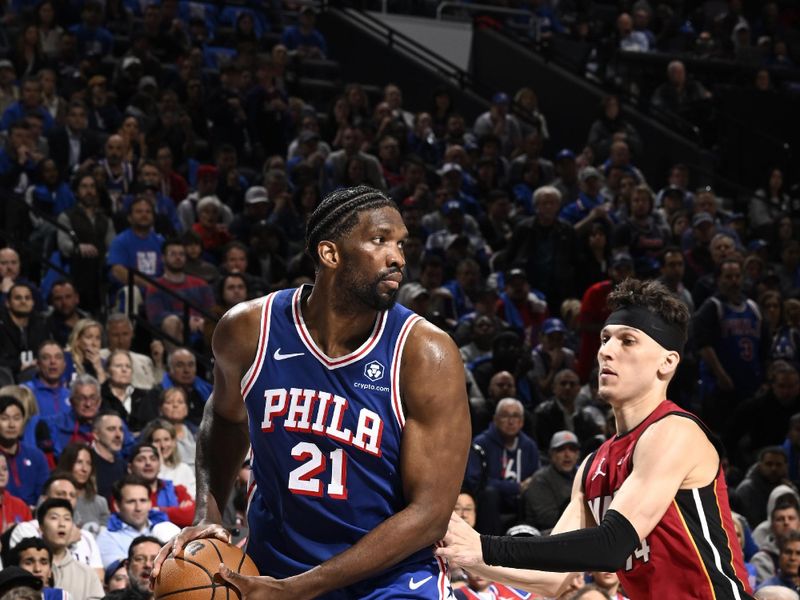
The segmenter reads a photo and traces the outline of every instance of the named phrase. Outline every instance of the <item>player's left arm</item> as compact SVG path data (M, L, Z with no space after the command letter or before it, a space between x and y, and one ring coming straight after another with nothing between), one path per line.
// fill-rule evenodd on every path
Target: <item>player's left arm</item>
M400 377L400 386L406 420L402 435L400 468L405 507L382 523L347 550L305 573L281 580L240 577L226 570L222 574L243 592L245 598L283 598L290 599L313 598L335 589L340 589L384 571L418 550L433 545L444 537L464 475L471 432L463 364L456 346L446 334L427 322L420 321L413 327L404 349Z
M574 571L618 571L645 537L655 528L681 488L701 487L709 484L718 473L719 461L716 451L700 428L687 417L669 416L649 427L638 441L633 457L633 470L618 491L598 527L537 538L510 538L487 536L463 540L447 539L448 547L437 551L440 556L455 557L468 569L472 563L559 572Z

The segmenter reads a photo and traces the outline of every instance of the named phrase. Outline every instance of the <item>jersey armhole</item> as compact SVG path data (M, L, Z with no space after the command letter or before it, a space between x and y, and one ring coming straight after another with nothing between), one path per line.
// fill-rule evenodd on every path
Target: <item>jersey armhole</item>
M666 413L647 425L642 433L652 425L669 416L677 416L689 419L697 425L705 435L716 451L719 459L719 465L718 469L721 468L723 454L721 448L721 441L716 439L714 435L702 421L701 419L692 413L680 411L672 411ZM635 453L636 446L641 438L641 435L635 442L628 458L629 466L629 472L633 471L633 457Z
M585 463L581 481L581 490L585 497L587 479L588 475L591 469L592 464L597 451L593 451L588 457Z
M390 373L391 403L392 411L402 432L405 424L405 417L402 399L400 392L400 375L402 358L405 344L411 331L416 323L423 319L419 315L413 314L406 319L399 331L392 357L392 361Z
M240 384L241 388L242 398L246 397L260 373L264 361L269 335L269 327L271 316L273 299L277 292L273 292L265 297L262 308L258 346L252 363L243 376Z

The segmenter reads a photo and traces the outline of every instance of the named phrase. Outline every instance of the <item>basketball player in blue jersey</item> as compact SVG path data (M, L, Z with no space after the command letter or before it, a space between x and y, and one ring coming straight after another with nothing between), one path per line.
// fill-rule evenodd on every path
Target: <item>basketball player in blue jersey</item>
M230 540L221 523L221 513L248 447L252 446L252 473L248 493L249 553L263 576L243 577L222 566L221 573L247 600L320 598L417 599L447 598L450 593L444 562L434 556L433 545L444 536L465 468L470 431L463 367L456 346L446 334L395 302L404 267L403 242L408 234L394 202L374 189L363 186L335 191L326 197L307 222L306 246L316 266L315 284L282 291L234 307L219 322L212 341L216 361L214 391L205 408L197 443L197 521L161 550L152 573L155 579L166 556L181 552L189 541L203 536Z

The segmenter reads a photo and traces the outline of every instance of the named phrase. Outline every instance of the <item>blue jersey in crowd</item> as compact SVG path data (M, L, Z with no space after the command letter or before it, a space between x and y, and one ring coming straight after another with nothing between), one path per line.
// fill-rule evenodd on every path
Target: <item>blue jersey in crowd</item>
M242 380L242 394L248 409L253 460L248 511L250 536L247 550L262 574L282 578L301 573L346 550L381 523L405 507L400 470L401 438L405 421L399 391L400 360L407 335L420 317L399 305L380 313L369 337L357 350L343 357L329 358L314 342L302 318L300 306L311 286L271 293L263 303L260 339L255 361ZM362 598L447 598L449 582L442 563L433 556L432 547L416 552L383 574L323 597L327 599Z

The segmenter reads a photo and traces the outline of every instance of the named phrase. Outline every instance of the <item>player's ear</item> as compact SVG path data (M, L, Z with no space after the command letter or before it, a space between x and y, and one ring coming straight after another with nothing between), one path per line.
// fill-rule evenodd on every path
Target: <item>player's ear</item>
M320 263L323 267L334 269L339 266L341 259L340 254L336 245L334 242L327 240L319 241L317 248Z
M663 356L661 365L659 368L659 372L664 378L669 379L674 375L680 361L680 355L674 351L668 351Z

